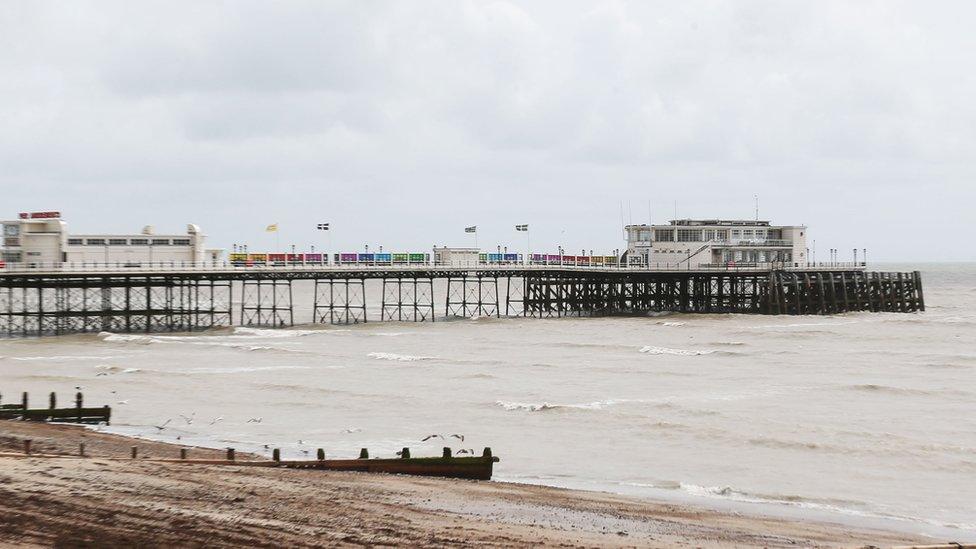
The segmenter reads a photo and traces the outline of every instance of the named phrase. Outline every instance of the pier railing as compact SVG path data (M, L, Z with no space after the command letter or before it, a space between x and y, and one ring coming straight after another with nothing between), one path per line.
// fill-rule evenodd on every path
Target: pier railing
M673 262L653 262L649 264L633 264L595 265L577 262L534 262L530 263L473 261L467 262L431 262L407 264L384 262L328 263L293 263L285 262L249 265L232 262L184 262L180 261L128 263L122 262L17 263L0 264L0 276L7 274L19 274L36 275L70 273L89 274L130 274L198 272L203 273L240 272L322 272L331 273L371 271L427 271L432 269L464 271L485 269L495 271L528 272L562 270L600 272L639 272L646 271L661 272L690 271L713 272L766 272L776 270L804 270L809 269L834 270L863 270L867 264L863 262L838 262L798 263L772 262L737 262L698 264L677 260Z

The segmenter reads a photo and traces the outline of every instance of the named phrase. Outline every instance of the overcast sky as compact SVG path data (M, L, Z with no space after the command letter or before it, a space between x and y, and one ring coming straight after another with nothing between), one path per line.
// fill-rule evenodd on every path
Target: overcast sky
M215 247L247 242L253 251L275 243L263 227L278 221L282 246L327 242L314 225L330 221L335 248L429 249L433 245L474 244L464 227L477 224L481 247L526 245L512 225L530 223L533 249L621 248L621 219L638 222L660 222L678 217L753 217L753 195L760 195L761 217L783 224L806 224L823 260L830 249L868 248L871 260L974 260L976 189L976 2L564 2L373 2L50 2L5 0L0 10L0 218L31 210L62 210L73 232L131 232L151 223L160 231L183 231L187 222L200 224Z

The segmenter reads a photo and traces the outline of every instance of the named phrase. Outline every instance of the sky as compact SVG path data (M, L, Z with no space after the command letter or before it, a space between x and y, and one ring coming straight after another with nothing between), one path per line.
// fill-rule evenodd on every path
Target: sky
M59 2L5 0L0 8L0 218L15 218L17 212L59 210L75 233L128 233L150 224L159 232L182 232L188 222L201 225L212 247L297 248L428 250L435 245L474 245L464 228L475 224L481 248L527 246L514 224L528 223L533 251L622 248L621 224L687 218L752 218L758 195L761 217L778 224L805 225L823 260L834 247L848 260L854 248L868 248L869 259L895 261L976 261L972 239L976 201L976 2L638 1L477 1ZM330 235L315 229L330 222Z

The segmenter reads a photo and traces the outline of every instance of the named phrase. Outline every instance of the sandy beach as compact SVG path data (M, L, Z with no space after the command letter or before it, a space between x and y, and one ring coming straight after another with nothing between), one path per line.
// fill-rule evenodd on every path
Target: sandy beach
M0 544L17 546L96 545L102 547L140 545L229 547L234 546L343 546L366 545L433 546L688 546L701 547L892 546L932 541L897 533L854 529L841 525L747 516L647 501L601 493L516 484L355 473L159 463L147 459L178 457L180 447L100 433L78 427L8 421L0 423L0 452L21 452L24 439L32 439L33 453L76 455L81 441L86 445L87 458L0 457ZM223 457L223 451L193 448L192 457ZM139 446L140 460L104 459L128 457L131 445Z

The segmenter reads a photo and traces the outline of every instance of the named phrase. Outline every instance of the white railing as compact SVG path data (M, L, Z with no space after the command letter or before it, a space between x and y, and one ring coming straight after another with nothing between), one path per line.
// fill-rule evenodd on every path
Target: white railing
M798 263L770 262L735 262L692 265L679 260L675 262L654 262L649 264L611 265L588 265L581 263L558 262L506 263L489 263L481 261L439 263L435 262L407 264L375 263L330 264L318 263L269 263L249 266L227 262L179 262L129 263L118 262L100 263L93 262L73 263L20 263L0 265L0 275L60 273L109 273L132 274L190 272L331 272L372 271L422 271L434 269L463 271L481 269L509 271L541 271L545 270L630 272L649 271L720 271L727 272L750 271L823 269L863 269L867 263L838 262Z

